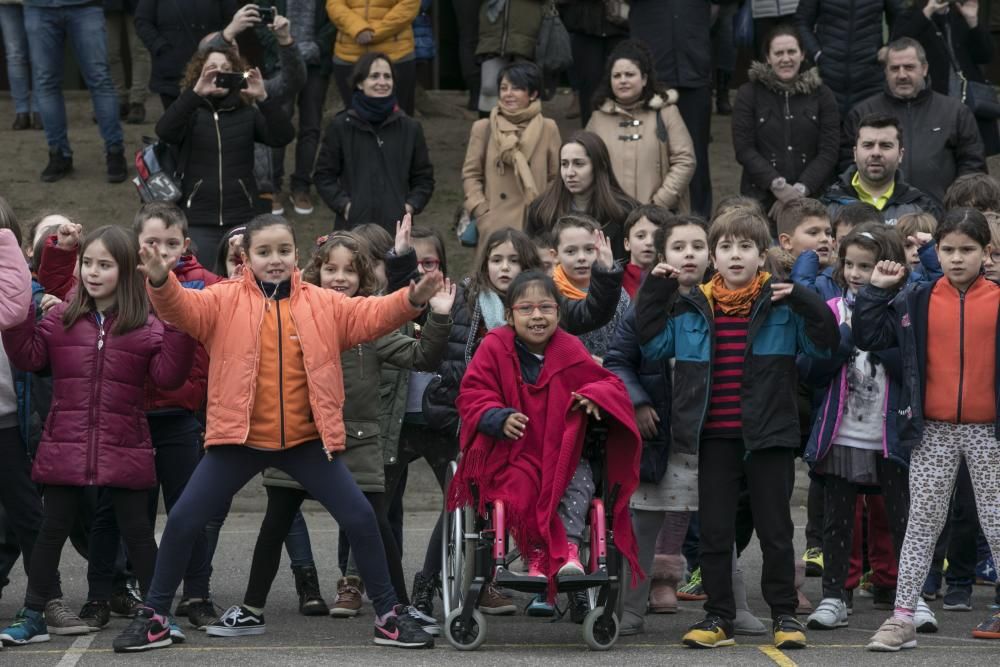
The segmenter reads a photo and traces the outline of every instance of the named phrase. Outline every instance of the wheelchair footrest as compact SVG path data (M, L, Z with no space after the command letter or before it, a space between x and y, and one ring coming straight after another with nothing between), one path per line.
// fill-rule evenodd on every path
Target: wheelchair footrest
M505 568L498 568L495 576L494 583L499 586L513 590L524 592L530 592L534 593L543 592L547 589L548 583L547 579L543 577L528 576L525 574L517 574Z
M606 585L610 582L610 577L606 571L599 571L594 573L582 575L576 575L557 577L556 582L556 587L559 592L572 592Z

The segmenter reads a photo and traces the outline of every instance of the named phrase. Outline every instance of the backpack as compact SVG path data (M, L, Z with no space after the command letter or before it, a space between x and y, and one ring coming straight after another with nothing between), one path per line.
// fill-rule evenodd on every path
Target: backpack
M181 182L184 164L187 160L179 153L184 152L175 146L150 137L142 137L143 146L135 153L135 164L137 175L133 180L142 202L147 203L156 201L174 203L178 202L182 197Z

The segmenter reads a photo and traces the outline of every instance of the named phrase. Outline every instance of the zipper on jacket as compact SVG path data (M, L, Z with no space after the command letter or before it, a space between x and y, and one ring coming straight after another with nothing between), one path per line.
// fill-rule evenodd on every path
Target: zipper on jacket
M188 209L190 209L193 199L197 193L203 182L203 178L196 183L191 192L187 200L186 205Z
M213 115L217 139L218 153L218 171L219 193L219 227L224 226L223 219L223 178L222 155L221 132L219 126L219 118L218 111L214 109Z
M284 398L283 393L283 338L280 307L280 300L275 300L278 331L278 374L279 408L280 442L281 448L285 448L286 443L285 432Z
M961 423L962 419L962 398L964 378L964 320L965 292L960 292L959 333L959 377L957 397L957 404L956 423Z
M245 445L250 433L251 425L252 411L256 398L257 383L256 381L251 384L251 390L246 412L246 427L241 444ZM252 375L253 378L257 378L259 372L261 351L260 348L260 342L267 303L265 298L265 308L262 309L257 329L257 347Z
M96 483L96 439L99 433L98 414L96 407L98 399L98 391L101 385L101 378L103 371L103 349L106 335L104 326L105 318L101 313L94 313L98 326L98 332L96 368L95 376L92 388L90 403L90 417L89 422L91 426L89 439L85 474L88 484L92 485Z
M358 344L357 349L359 358L360 372L360 378L364 380L364 372L363 349L363 344Z

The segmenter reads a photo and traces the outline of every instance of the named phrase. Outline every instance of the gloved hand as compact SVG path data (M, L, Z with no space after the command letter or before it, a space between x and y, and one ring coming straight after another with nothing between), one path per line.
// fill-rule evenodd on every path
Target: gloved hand
M787 183L786 179L782 177L778 177L772 181L770 189L778 201L784 204L804 196L804 193L795 187Z

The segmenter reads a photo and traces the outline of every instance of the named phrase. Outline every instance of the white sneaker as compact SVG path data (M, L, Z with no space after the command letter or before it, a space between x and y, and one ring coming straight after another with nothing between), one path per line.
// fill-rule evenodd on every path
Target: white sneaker
M938 624L934 613L923 599L919 597L914 615L914 623L917 633L936 633L938 630Z
M841 627L846 627L848 624L848 613L846 603L842 600L838 598L823 598L814 612L808 616L807 625L810 629L829 630Z

